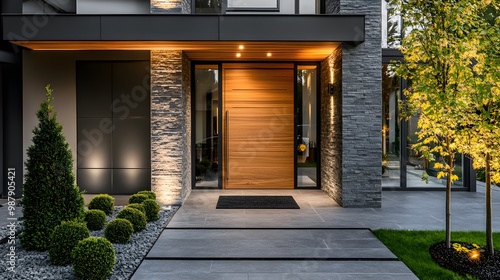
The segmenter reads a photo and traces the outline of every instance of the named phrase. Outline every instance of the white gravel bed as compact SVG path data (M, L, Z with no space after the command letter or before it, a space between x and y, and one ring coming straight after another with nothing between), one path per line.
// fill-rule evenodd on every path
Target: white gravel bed
M5 243L0 245L1 258L0 261L0 279L24 279L76 279L72 271L72 266L55 266L50 264L50 259L47 252L27 251L23 249L17 237L14 244ZM133 234L128 244L113 244L116 254L116 263L112 275L107 279L114 280L130 279L132 275L158 238L170 218L179 207L163 207L160 212L160 220L148 223L146 229ZM124 206L117 206L111 215L107 216L107 222L113 219ZM90 232L90 235L104 237L104 230ZM9 232L8 229L1 229L1 236L8 236ZM16 255L11 263L11 256L13 252ZM14 271L10 271L13 265L15 265Z

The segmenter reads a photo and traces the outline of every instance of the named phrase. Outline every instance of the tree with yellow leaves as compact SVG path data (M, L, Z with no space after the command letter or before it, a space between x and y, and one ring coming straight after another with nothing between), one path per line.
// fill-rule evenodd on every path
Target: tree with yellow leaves
M471 37L474 37L474 43L477 44L475 58L471 67L474 73L473 88L469 96L471 106L466 112L466 117L468 124L464 126L462 133L463 152L468 154L472 157L475 169L484 168L486 180L486 227L487 253L494 256L494 251L492 231L492 183L500 183L500 57L500 2L486 1L486 5L477 13Z
M415 115L419 115L418 126L418 143L412 147L429 161L434 163L433 167L439 170L437 178L446 178L446 247L451 248L451 190L453 182L459 179L455 172L455 161L456 155L464 150L463 137L463 130L471 124L466 115L475 104L469 95L474 92L477 76L472 67L473 62L477 61L480 41L476 33L475 21L479 12L492 1L452 0L430 1L408 0L394 0L393 4L398 5L405 25L401 50L404 56L404 62L396 65L396 73L410 82L411 86L404 91L405 99L401 104L401 116L408 118Z

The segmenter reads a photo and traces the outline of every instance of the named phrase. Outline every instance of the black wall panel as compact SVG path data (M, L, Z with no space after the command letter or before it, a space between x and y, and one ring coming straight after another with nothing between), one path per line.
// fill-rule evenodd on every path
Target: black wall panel
M149 70L149 62L118 62L113 64L113 117L121 119L131 117L149 117L150 113Z
M114 119L115 130L113 134L113 168L150 168L151 164L150 149L150 120L143 118L133 118L131 119L126 119L122 120L118 119Z
M77 96L78 146L77 157L78 167L77 178L80 188L90 193L131 194L144 189L150 189L151 176L150 137L150 92L149 61L79 61L77 65Z
M151 175L151 169L113 169L113 194L130 194L135 193L141 190L150 189Z
M77 107L78 117L112 117L111 110L112 97L110 93L112 92L112 66L110 63L102 62L77 62L77 79L76 83L77 91Z
M105 193L112 194L112 169L78 169L77 172L78 184L79 188L87 193L92 194Z
M78 118L77 153L78 157L77 164L77 168L112 168L112 132L111 125L103 125L112 123L112 118Z

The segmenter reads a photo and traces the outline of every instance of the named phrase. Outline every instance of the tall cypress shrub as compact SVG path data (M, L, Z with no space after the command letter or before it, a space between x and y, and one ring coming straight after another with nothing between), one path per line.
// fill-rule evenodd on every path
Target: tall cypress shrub
M33 131L32 145L27 150L26 172L22 198L24 229L20 236L21 243L27 250L47 250L49 246L49 238L53 231L62 221L73 220L83 220L84 214L84 199L79 189L75 184L75 177L73 173L73 161L71 151L62 132L62 126L56 119L56 115L51 104L52 98L52 90L49 84L46 88L46 100L42 102L39 110L36 115L39 121L38 125Z

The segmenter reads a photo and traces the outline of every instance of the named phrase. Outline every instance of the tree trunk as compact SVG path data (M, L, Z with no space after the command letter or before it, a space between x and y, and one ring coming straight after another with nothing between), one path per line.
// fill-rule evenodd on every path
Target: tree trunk
M490 156L487 152L486 156L485 177L486 184L485 189L486 187L486 232L487 250L487 254L494 255L493 237L492 232L492 198L491 189L490 166Z
M449 152L448 157L448 167L446 189L446 241L445 239L447 248L451 248L451 198L452 178L452 174L454 162L454 154L451 152ZM449 137L447 137L446 142L446 147L450 148L450 141Z
M449 169L447 175L446 196L446 244L447 248L451 248L451 196L452 180L451 180L454 161L454 158L451 152L448 156L448 163ZM448 146L449 148L449 141L447 141Z

